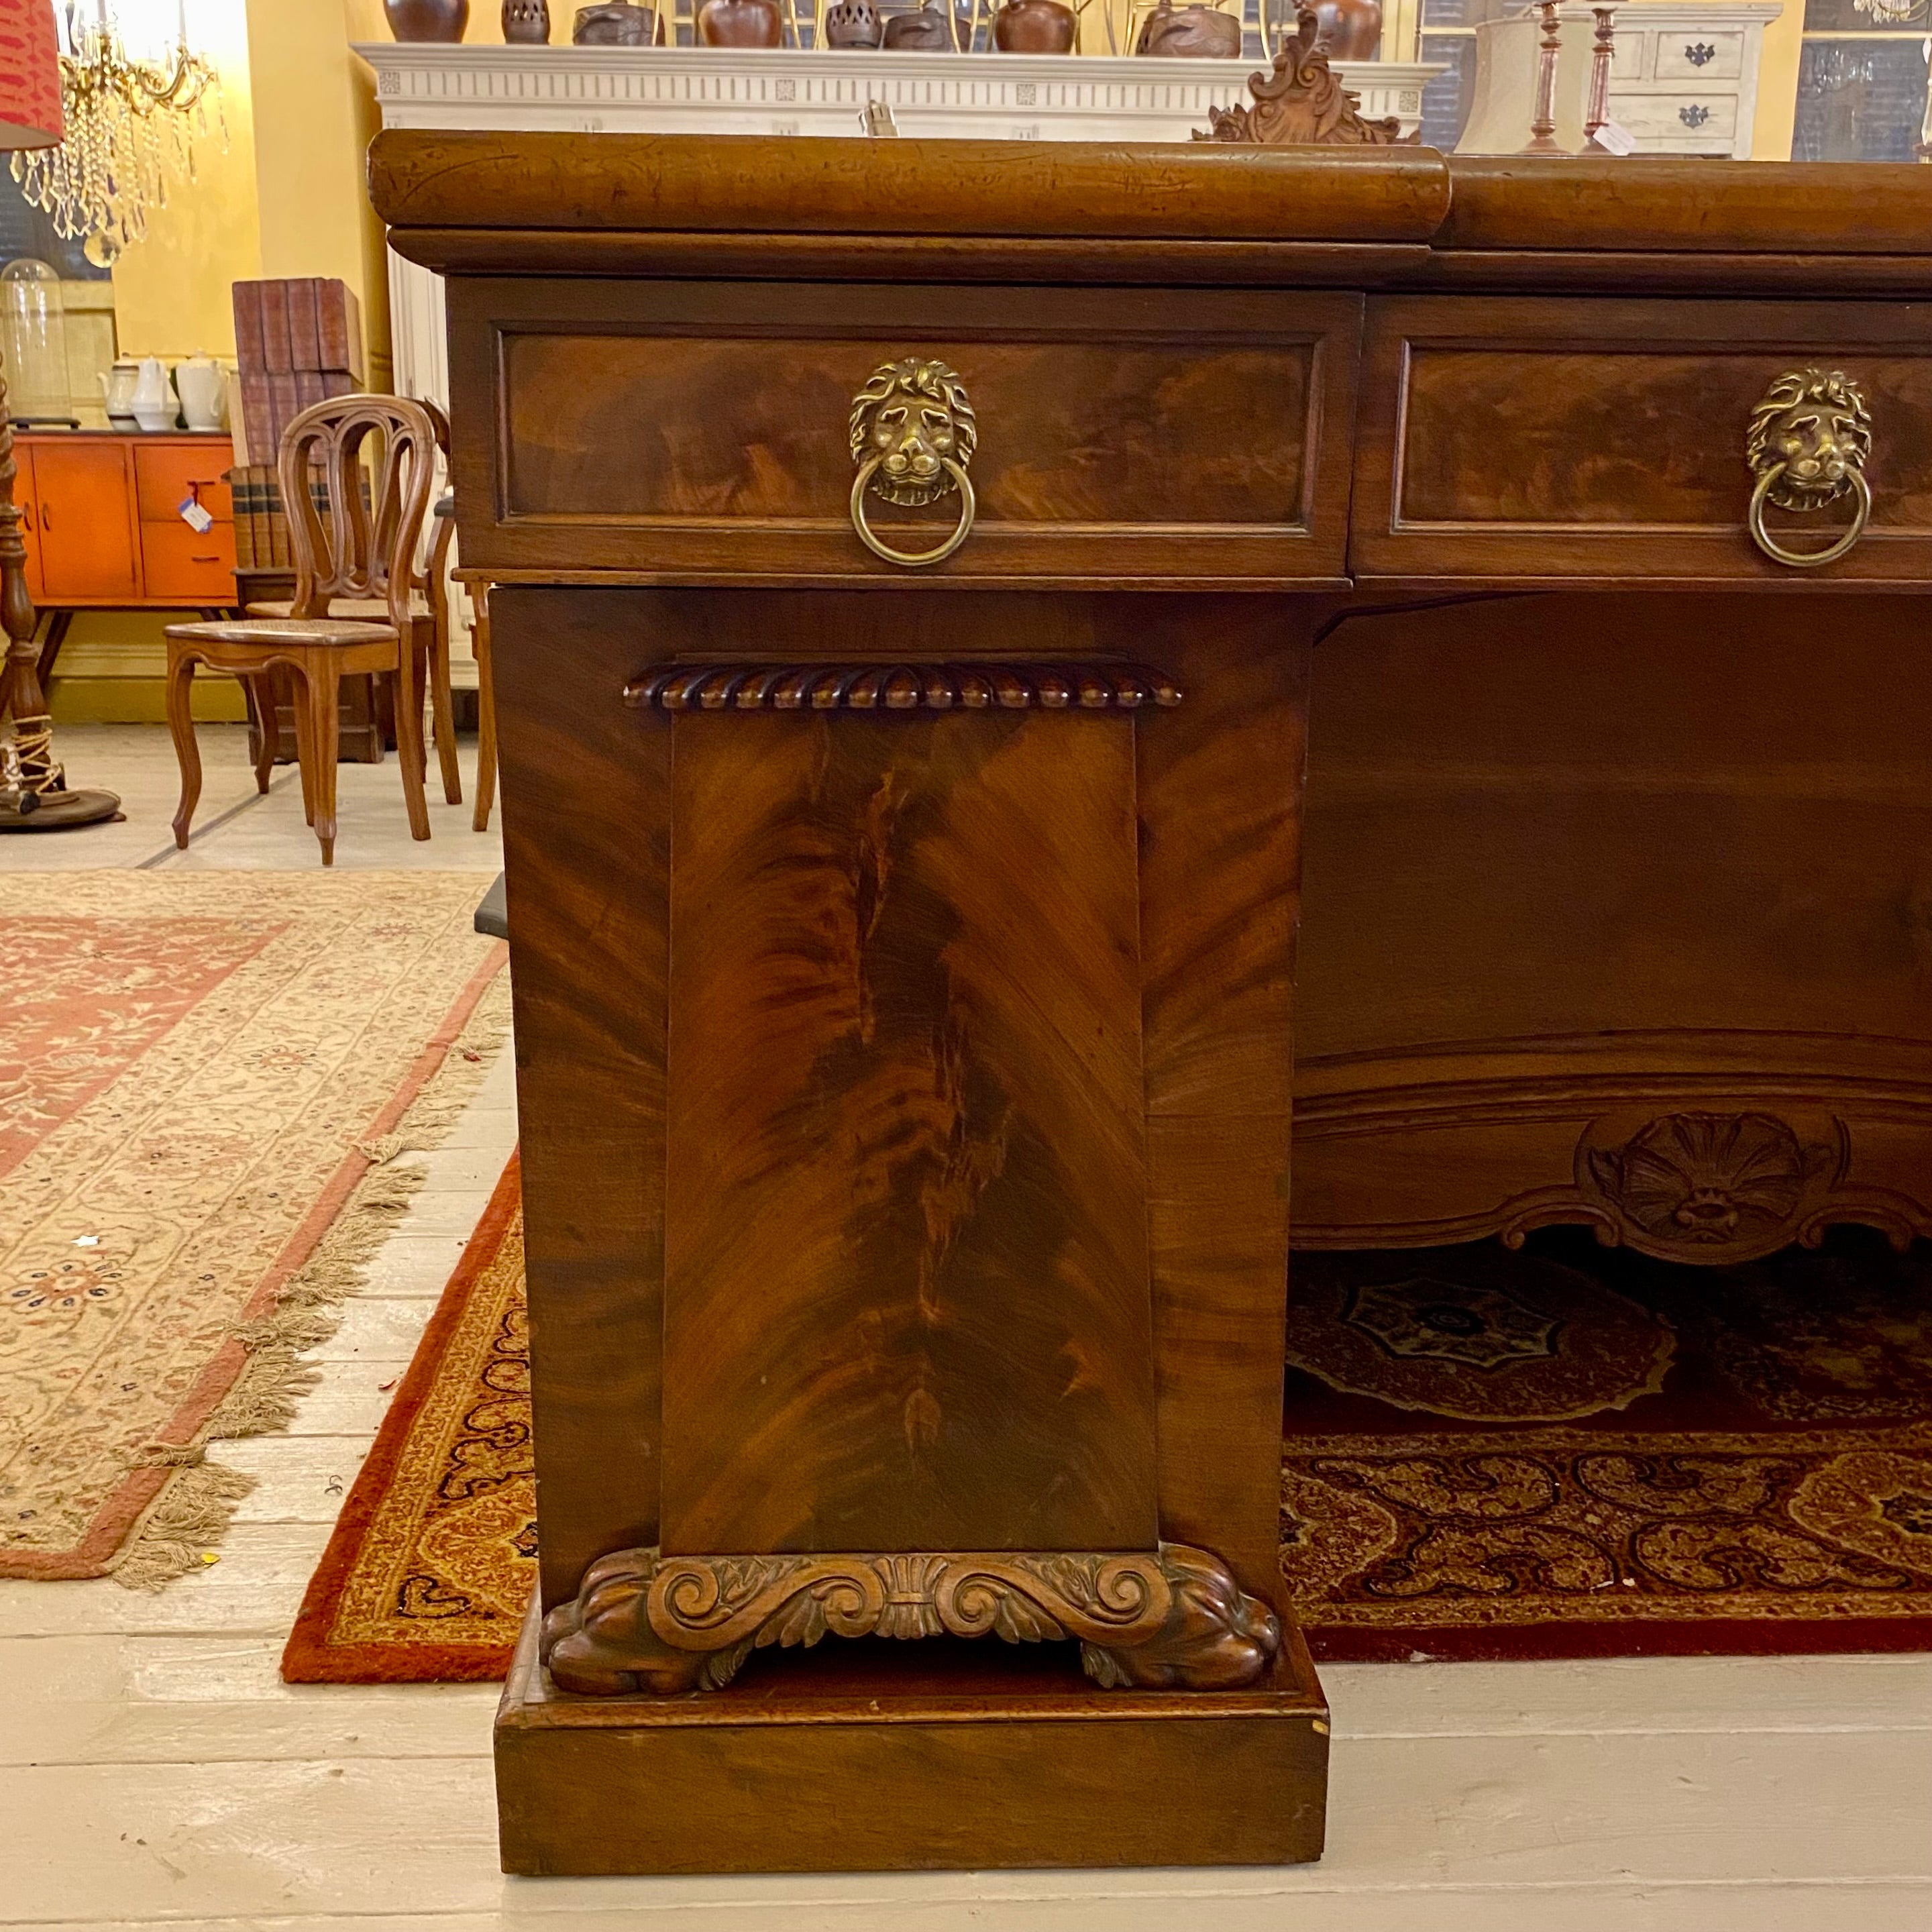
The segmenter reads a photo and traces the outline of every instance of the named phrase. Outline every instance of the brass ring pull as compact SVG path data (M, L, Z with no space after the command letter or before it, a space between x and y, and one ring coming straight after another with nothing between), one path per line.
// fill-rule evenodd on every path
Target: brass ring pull
M964 466L950 458L940 458L944 472L950 476L960 496L961 505L957 525L942 543L932 550L916 553L900 552L889 546L872 530L867 519L865 497L884 459L875 455L865 461L856 477L850 501L850 517L860 537L874 554L886 561L909 568L936 564L955 553L971 532L976 510L976 501L970 481Z
M1847 473L1857 501L1852 525L1842 536L1825 548L1814 553L1797 553L1784 549L1767 531L1763 520L1764 506L1774 487L1784 474L1782 464L1760 474L1751 495L1748 516L1750 533L1762 550L1774 561L1792 568L1811 568L1833 562L1847 554L1864 532L1872 507L1871 490L1861 470L1852 469Z
M1846 555L1866 530L1874 501L1863 469L1873 442L1869 412L1859 385L1842 372L1811 368L1784 373L1770 386L1753 410L1745 458L1756 478L1747 519L1750 535L1765 555L1787 568L1810 568L1828 564ZM1766 530L1763 515L1767 502L1795 512L1809 512L1823 508L1850 492L1856 500L1850 529L1820 550L1804 553L1786 550Z
M956 551L972 530L976 509L975 495L967 472L976 445L976 422L963 382L955 370L936 359L910 357L878 366L853 400L848 428L851 457L857 469L849 502L850 520L862 543L881 560L908 568L935 566ZM958 520L952 532L934 548L904 553L890 547L870 528L866 502L868 493L902 507L925 506L956 491L961 499Z

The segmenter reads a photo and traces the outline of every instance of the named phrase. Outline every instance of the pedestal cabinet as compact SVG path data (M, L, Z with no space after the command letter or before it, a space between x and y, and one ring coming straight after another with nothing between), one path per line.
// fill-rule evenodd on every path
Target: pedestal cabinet
M1918 172L1457 163L1424 151L1105 147L386 134L373 151L374 194L398 250L448 278L454 479L464 558L491 577L525 1181L542 1588L496 1731L505 1862L526 1872L1284 1862L1319 1851L1328 1723L1277 1574L1297 930L1311 667L1353 622L1554 586L1568 601L1534 648L1560 652L1606 586L1893 589L1919 578L1918 374L1897 309L1789 303L1795 278L1880 296L1921 289L1932 188ZM1377 955L1334 1052L1330 1096L1400 999L1405 962ZM1329 1190L1383 1163L1370 1108ZM1820 622L1829 598L1784 596L1760 605ZM1843 352L1838 388L1804 372Z

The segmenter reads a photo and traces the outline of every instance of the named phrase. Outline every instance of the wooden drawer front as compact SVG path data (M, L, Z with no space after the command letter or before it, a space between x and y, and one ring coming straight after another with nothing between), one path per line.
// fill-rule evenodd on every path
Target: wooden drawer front
M225 439L212 440L205 446L165 445L148 448L136 444L133 449L139 514L142 521L160 521L178 517L179 504L191 494L218 520L232 520L232 497L224 476L232 464L232 446Z
M1802 582L1921 582L1932 576L1932 338L1922 308L1876 304L1412 298L1370 304L1352 560L1361 578L1664 581L1690 578ZM1814 367L1844 371L1861 386L1870 410L1872 515L1865 535L1841 561L1808 572L1776 563L1759 550L1745 526L1754 477L1744 457L1753 410L1780 375ZM1811 516L1768 512L1772 536L1795 551L1822 549L1850 522L1850 498Z
M1700 30L1658 31L1654 74L1658 80L1680 80L1688 84L1739 78L1743 72L1744 37L1742 33Z
M855 533L848 508L855 472L848 430L854 398L878 365L912 356L947 363L961 377L976 419L976 525L943 570L950 578L1273 580L1340 574L1348 484L1340 436L1325 447L1322 426L1348 423L1360 303L1356 297L1132 294L974 290L868 291L862 298L812 289L654 291L635 284L571 291L580 315L545 318L543 291L488 286L455 294L458 351L490 354L497 371L500 445L495 476L458 499L496 504L494 526L463 532L466 558L490 566L556 562L697 573L814 574L901 581L916 574L871 555ZM922 509L895 509L869 498L874 524L896 548L929 549L958 518L956 494ZM782 338L759 317L783 317Z
M1670 152L1730 154L1736 141L1738 100L1734 92L1699 91L1694 87L1680 92L1611 94L1612 116L1639 140L1642 152Z
M197 532L178 518L167 523L143 522L140 532L143 584L148 600L176 599L192 608L232 605L236 601L234 539L232 524L218 522L206 532Z

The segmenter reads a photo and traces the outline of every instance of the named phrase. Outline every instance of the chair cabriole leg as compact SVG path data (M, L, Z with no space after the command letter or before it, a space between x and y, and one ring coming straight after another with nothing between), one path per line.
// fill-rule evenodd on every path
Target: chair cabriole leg
M190 650L171 640L166 691L166 713L181 776L180 800L172 825L176 848L184 850L188 846L191 820L201 790L202 770L192 718L191 696L196 661Z

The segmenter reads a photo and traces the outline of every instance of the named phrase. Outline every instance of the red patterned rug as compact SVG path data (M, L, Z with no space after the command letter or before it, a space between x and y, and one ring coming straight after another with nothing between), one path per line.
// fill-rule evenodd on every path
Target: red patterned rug
M534 1580L536 1551L519 1167L512 1156L429 1323L308 1588L282 1660L288 1682L376 1682L496 1680L505 1676Z
M1932 1246L1902 1256L1851 1230L1820 1253L1791 1250L1749 1266L1704 1270L1650 1261L1568 1231L1547 1231L1516 1255L1492 1242L1434 1250L1296 1256L1288 1338L1282 1522L1284 1574L1318 1660L1932 1649Z
M1499 1658L1932 1648L1932 1248L1900 1258L1861 1240L1726 1270L1672 1268L1552 1232L1514 1256L1493 1242L1438 1250L1295 1258L1283 1474L1283 1574L1317 1658ZM283 1664L291 1681L389 1682L495 1678L504 1674L534 1575L536 1547L518 1174L513 1161L440 1304L309 1588Z

